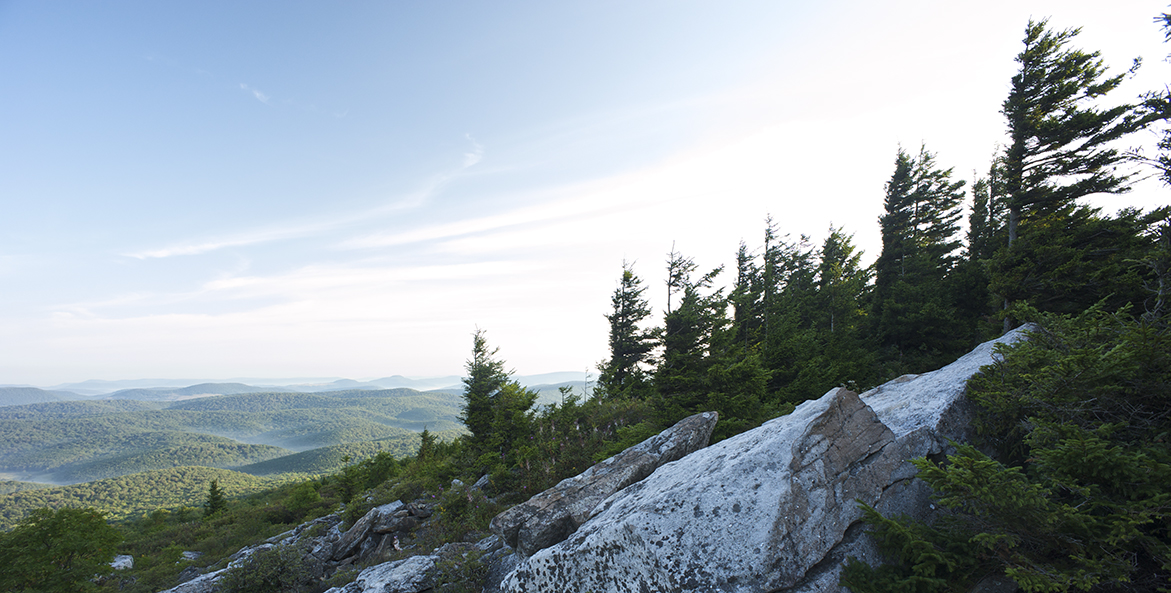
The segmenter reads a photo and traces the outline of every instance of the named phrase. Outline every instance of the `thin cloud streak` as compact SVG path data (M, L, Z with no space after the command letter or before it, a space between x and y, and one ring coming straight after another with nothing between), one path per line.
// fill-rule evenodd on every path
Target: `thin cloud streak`
M257 89L250 86L244 83L240 83L239 85L241 89L251 94L259 101L265 104L270 104L270 96Z
M359 217L351 216L343 219L310 225L290 226L285 228L263 229L227 238L209 240L157 249L122 254L123 256L141 260L188 255L197 255L226 248L252 245L281 240L306 237L335 228Z
M140 260L189 255L198 255L226 248L247 246L283 240L309 237L361 222L368 222L373 218L393 213L422 207L442 191L444 187L483 160L484 148L468 134L467 139L473 143L472 151L465 153L460 166L451 171L434 176L419 190L385 205L349 214L337 216L331 220L312 224L290 224L284 227L274 228L270 227L242 233L233 237L208 239L156 249L151 249L121 254L124 256Z

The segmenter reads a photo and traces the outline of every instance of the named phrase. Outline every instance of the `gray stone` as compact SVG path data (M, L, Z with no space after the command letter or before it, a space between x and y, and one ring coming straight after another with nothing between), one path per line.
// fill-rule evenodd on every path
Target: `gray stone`
M227 568L198 576L173 588L167 590L161 593L216 593L218 590L218 581Z
M513 572L521 562L522 558L519 554L513 553L510 553L493 558L487 562L487 569L482 593L503 593L502 585L505 578Z
M883 510L909 509L920 515L930 508L929 489L915 478L911 458L944 452L948 438L963 437L972 410L963 395L967 379L994 360L990 341L946 368L916 377L902 377L859 396L844 389L834 389L819 399L805 402L792 413L663 466L647 478L613 494L568 539L520 559L516 568L502 580L502 592L576 591L649 593L675 591L766 592L838 592L839 569L848 555L877 564L878 559L861 523L857 499ZM1020 340L1020 329L998 341Z
M678 460L706 446L719 415L714 412L705 412L684 419L669 429L593 466L577 476L568 479L499 515L492 520L490 528L510 546L526 556L564 540L593 515L601 503L609 496L645 478L664 464Z
M181 571L178 576L177 579L179 583L185 583L198 577L203 573L199 568L192 566L188 566Z
M109 565L115 570L121 570L132 569L134 564L132 555L116 555L114 559Z
M476 481L471 488L473 490L481 490L485 488L490 484L491 480L491 474L485 474Z
M342 535L335 544L332 559L340 560L358 552L363 542L373 530L376 525L383 525L394 520L394 514L405 506L400 500L371 509Z
M432 570L439 560L439 556L427 555L425 556L416 556L396 561L381 564L362 570L353 582L343 587L330 588L326 593L420 593L433 588Z

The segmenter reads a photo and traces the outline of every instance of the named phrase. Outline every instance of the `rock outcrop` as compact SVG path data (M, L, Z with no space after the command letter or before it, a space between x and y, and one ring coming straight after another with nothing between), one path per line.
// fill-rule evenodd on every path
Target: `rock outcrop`
M679 459L706 446L718 418L716 412L706 412L685 418L667 430L593 466L577 476L570 478L495 517L491 523L491 530L502 538L506 544L527 556L564 540L593 515L603 501L616 492L645 478L662 465Z
M296 546L303 554L304 561L314 579L328 577L340 568L388 555L396 544L398 535L405 535L419 526L421 522L431 516L431 509L425 504L404 504L399 500L370 510L343 533L339 528L342 520L340 514L331 514L300 525L294 529L276 536L258 545L245 548L232 555L226 568L200 575L191 566L184 570L180 578L181 584L161 593L216 593L220 579L229 568L240 565L256 551L277 546ZM396 572L389 569L369 574L367 578L371 583L389 583L391 579L405 575L411 568L419 566L417 561ZM414 580L406 579L401 591L408 591L412 585L423 586L418 592L430 587L422 576Z
M838 572L847 554L878 562L859 523L858 499L882 510L922 515L930 508L928 489L917 479L909 459L944 452L948 440L966 437L971 406L963 396L967 379L993 360L994 342L1020 340L1023 329L982 345L950 366L919 376L904 376L859 396L845 389L835 389L816 400L804 402L792 413L661 467L645 479L616 492L591 512L590 518L562 542L520 558L515 569L505 577L499 588L513 593L554 591L633 592L700 591L741 592L836 592Z

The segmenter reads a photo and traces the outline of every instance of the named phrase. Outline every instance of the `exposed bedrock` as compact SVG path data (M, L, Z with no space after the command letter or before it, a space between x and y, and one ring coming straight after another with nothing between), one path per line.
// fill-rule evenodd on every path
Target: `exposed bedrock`
M858 499L886 511L923 517L932 511L928 489L915 479L909 459L944 452L948 440L968 437L971 405L963 396L967 379L993 360L994 343L1021 339L1023 328L983 345L945 368L918 376L904 376L860 395L836 388L818 399L802 403L793 413L664 465L645 478L617 491L600 503L559 542L543 549L530 548L503 580L500 590L514 592L578 591L619 592L718 591L723 592L838 591L837 576L848 555L877 562L868 538L861 535ZM525 550L522 536L516 545Z

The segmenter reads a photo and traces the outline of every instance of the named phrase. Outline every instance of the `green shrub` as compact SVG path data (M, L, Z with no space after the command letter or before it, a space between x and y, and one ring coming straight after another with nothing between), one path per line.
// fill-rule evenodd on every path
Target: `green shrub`
M122 534L108 524L103 514L91 509L64 508L56 510L38 509L20 521L12 531L0 535L0 590L16 592L20 591L39 592L87 591L95 588L92 577L111 573L110 563L122 538Z
M257 550L241 562L224 573L219 582L221 593L300 593L309 590L314 580L310 566L305 560L306 549L299 545L278 545Z
M917 587L925 575L940 572L953 588L974 565L1006 574L1026 592L1070 591L1167 591L1171 586L1171 445L1171 327L1167 318L1150 315L1135 320L1124 310L1110 315L1096 307L1074 317L1021 311L1021 317L1034 319L1040 324L1029 340L999 348L1004 360L986 367L969 382L970 396L981 406L977 421L986 445L998 452L998 461L965 444L943 464L918 458L919 477L933 487L938 505L952 513L947 532L941 526L921 527L867 513L868 519L896 566L872 571L856 562L843 581L855 591L882 591L878 584L889 581L893 589ZM946 553L955 553L954 562L937 562ZM903 532L918 534L915 540L896 538Z

